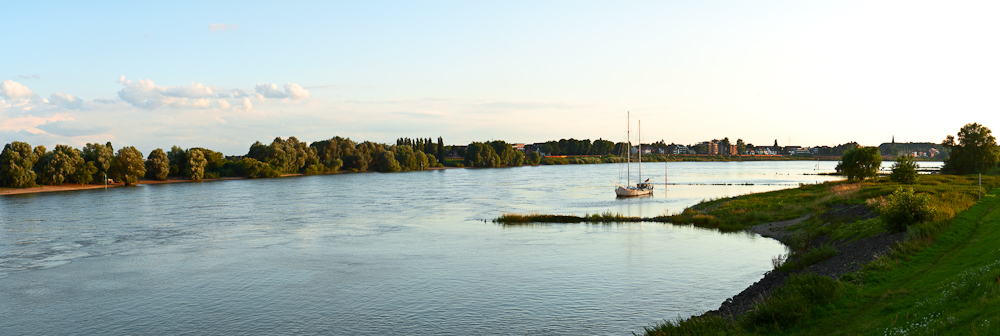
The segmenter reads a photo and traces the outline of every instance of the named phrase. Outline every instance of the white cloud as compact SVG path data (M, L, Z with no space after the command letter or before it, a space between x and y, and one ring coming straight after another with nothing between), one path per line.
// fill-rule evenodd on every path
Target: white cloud
M219 108L224 109L229 109L230 107L230 103L227 101L219 98L218 103Z
M116 102L117 101L109 99L101 98L97 98L93 100L95 101L93 102L104 104L112 104Z
M307 98L310 96L309 92L296 83L286 83L284 86L285 91L283 92L279 90L277 84L272 83L266 84L258 83L255 88L256 92L264 97L269 98L289 98L297 100Z
M52 122L73 120L75 119L66 114L57 114L49 117L41 117L28 115L20 116L8 117L0 119L0 131L7 131L12 132L25 131L34 134L45 134L46 132L36 127Z
M206 98L214 96L214 92L211 88L200 83L193 83L183 86L167 87L157 86L149 79L145 80L139 79L135 81L127 80L122 75L118 82L126 87L117 93L122 100L136 107L150 110L161 107L178 108L206 108L210 106L210 101Z
M199 98L210 97L214 95L212 89L200 83L192 83L189 85L185 86L167 87L163 88L163 94L167 96L187 98Z
M238 26L234 24L214 23L209 25L209 30L212 31L229 30L233 30L238 28Z
M58 106L66 107L67 108L78 109L82 108L83 100L77 97L67 94L57 92L52 94L48 100L49 103Z
M250 98L243 98L241 109L246 112L250 112L253 111L253 105L249 99Z
M31 90L25 86L17 82L10 80L4 80L0 85L0 96L10 100L16 100L37 97L37 95Z

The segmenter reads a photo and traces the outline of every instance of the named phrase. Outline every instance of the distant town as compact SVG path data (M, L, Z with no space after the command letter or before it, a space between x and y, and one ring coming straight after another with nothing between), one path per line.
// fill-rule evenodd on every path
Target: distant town
M651 143L631 146L631 154L637 154L641 146L642 154L719 156L788 156L808 158L813 157L840 157L845 151L861 146L854 141L835 146L807 146L791 145L779 146L777 139L771 146L760 146L744 143L742 139L732 142L727 138L703 141L693 144L686 144L667 143L663 140ZM601 139L592 142L588 139L581 140L567 139L529 144L521 143L511 143L514 149L526 154L537 153L542 157L549 156L616 155L625 152L621 149L624 143L614 143ZM879 145L880 154L884 156L909 156L930 159L944 159L947 151L942 145L928 142L917 142L897 143L893 140ZM448 158L463 158L468 146L462 145L448 146Z

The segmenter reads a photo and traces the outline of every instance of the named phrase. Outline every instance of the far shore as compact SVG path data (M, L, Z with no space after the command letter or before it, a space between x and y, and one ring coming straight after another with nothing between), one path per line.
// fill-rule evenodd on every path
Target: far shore
M124 187L124 183L118 182L106 185L100 184L87 184L67 183L60 185L46 185L34 187L18 188L0 187L0 195L12 195L81 190L85 190ZM165 180L145 179L139 180L135 185L146 185L176 183L185 183L196 182L187 178L179 177L171 177ZM220 178L203 179L199 182L207 182L229 180L239 180L250 179L246 177L224 177ZM433 167L425 170L432 170L455 169L460 167ZM280 177L288 177L305 176L305 174L285 174ZM349 173L349 171L343 170L342 171L326 173L319 175Z

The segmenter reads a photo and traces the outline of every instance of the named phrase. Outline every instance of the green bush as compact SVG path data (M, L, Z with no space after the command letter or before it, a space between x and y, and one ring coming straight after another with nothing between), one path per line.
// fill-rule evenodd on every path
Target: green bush
M307 166L303 173L306 175L315 175L325 173L327 170L326 166L319 164L313 164L308 166Z
M880 208L880 217L885 224L887 230L895 232L901 232L906 231L907 227L913 224L928 220L933 213L933 209L930 204L930 197L926 194L915 194L912 188L900 188L887 197L885 204Z
M644 327L645 335L650 336L689 335L731 335L740 331L740 327L734 322L721 317L709 314L699 316L693 316L687 319L679 318L673 321L666 321L662 324L656 326Z
M767 299L754 305L752 309L745 314L741 320L747 326L767 329L771 327L782 328L793 324L800 319L810 315L812 306L825 304L839 297L844 288L842 283L829 277L818 275L814 273L807 273L803 274L792 274L781 287L775 289Z
M892 167L892 172L890 176L891 181L906 184L916 184L920 176L917 171L918 166L912 156L897 156L896 162Z
M877 177L879 168L881 164L881 158L878 147L859 147L846 151L843 155L840 162L836 167L836 170L844 174L852 181L860 181L869 178L873 178Z

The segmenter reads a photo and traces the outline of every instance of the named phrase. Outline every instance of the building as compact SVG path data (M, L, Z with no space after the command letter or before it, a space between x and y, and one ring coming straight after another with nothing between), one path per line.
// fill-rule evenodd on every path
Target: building
M672 143L664 148L664 154L676 154L674 155L683 154L689 154L689 149L687 146L674 144Z

